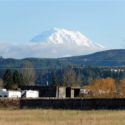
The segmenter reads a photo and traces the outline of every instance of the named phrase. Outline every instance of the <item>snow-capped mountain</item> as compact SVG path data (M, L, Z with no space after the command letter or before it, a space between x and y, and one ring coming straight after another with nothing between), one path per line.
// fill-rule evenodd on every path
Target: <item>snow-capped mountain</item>
M91 41L88 38L78 31L73 31L64 29L54 28L53 30L47 31L33 38L31 41L23 42L19 44L14 44L4 43L0 43L0 52L3 57L10 58L23 58L30 57L47 58L56 58L73 56L90 54L91 53L104 50L104 47L101 45Z
M88 39L88 38L78 31L74 31L63 29L55 28L52 30L48 31L41 33L43 34L38 35L31 39L33 40L30 41L39 43L42 42L49 43L54 45L54 44L56 45L63 44L67 45L65 44L70 45L68 44L74 45L79 47L83 47L84 49L89 50L89 49L92 50L92 49L96 50L100 49L98 50L105 48L102 45L95 43Z

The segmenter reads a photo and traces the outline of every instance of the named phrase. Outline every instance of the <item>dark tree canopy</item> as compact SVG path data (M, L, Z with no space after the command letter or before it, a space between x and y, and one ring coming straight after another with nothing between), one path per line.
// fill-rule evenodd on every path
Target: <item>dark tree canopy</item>
M18 70L15 70L13 74L13 80L14 84L19 85L17 86L22 85L24 84L23 80L22 75Z
M10 69L7 69L4 74L3 76L4 86L5 87L8 89L11 89L13 85L13 77L12 73Z

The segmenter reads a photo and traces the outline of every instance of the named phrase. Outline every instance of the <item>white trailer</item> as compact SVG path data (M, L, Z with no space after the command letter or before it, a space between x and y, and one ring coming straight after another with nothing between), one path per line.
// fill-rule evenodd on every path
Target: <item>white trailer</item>
M26 90L22 91L22 97L29 98L38 98L39 96L39 91L33 90Z
M8 96L6 97L11 98L21 98L21 92L19 91L8 91Z
M5 89L1 89L0 92L0 97L14 98L21 98L21 92L19 91L14 91L10 90L8 91Z

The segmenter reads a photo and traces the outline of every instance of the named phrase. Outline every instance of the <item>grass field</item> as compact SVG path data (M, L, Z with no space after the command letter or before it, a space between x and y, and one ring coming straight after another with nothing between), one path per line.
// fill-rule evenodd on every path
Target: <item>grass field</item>
M46 110L42 109L32 110L9 110L5 109L5 110L0 109L0 125L124 125L125 123L125 111L112 111L108 110L90 111L85 111L67 110Z

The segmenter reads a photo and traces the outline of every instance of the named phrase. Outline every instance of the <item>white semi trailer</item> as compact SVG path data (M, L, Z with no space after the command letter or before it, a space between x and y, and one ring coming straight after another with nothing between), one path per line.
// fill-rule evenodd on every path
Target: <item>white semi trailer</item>
M39 96L39 91L33 90L26 90L22 91L22 97L27 98L38 98Z
M19 91L8 91L8 96L6 97L11 98L21 98L21 92Z
M22 98L20 97L29 98L38 98L39 96L39 91L33 90L25 90L21 92L19 91L8 90L8 91L5 89L1 89L0 92L0 97L14 98Z
M19 91L14 91L10 90L8 91L5 89L1 89L0 92L0 97L14 98L21 98L21 92Z

